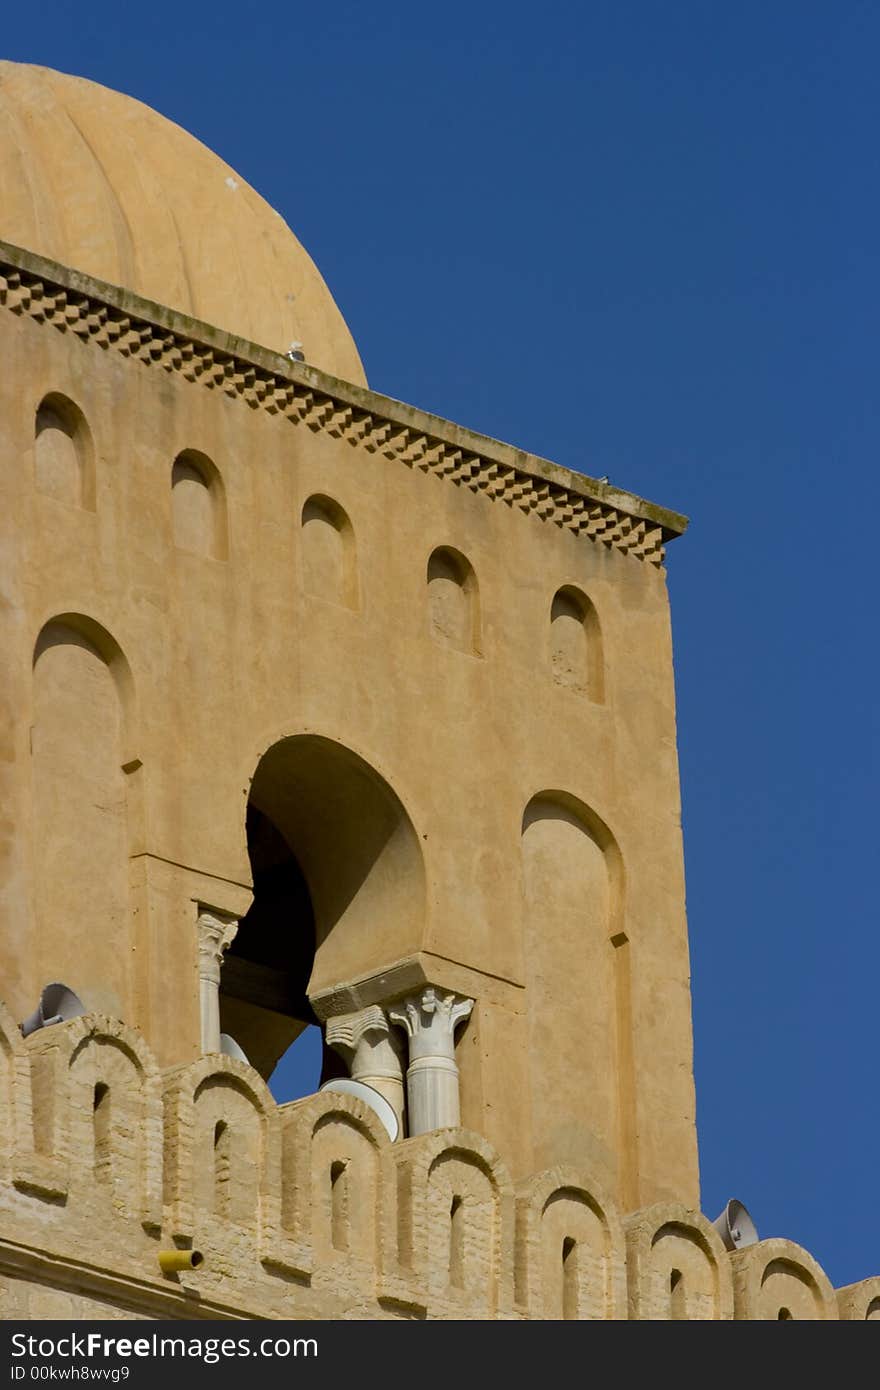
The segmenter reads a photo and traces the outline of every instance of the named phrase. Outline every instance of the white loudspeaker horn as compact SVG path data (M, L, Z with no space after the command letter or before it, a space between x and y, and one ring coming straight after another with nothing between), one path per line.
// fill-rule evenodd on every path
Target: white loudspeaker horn
M756 1227L746 1207L736 1199L731 1199L712 1224L728 1251L734 1251L756 1243L759 1239Z
M247 1065L250 1065L249 1060L244 1051L237 1042L231 1035L221 1032L220 1037L220 1050L221 1054L235 1058L241 1061Z
M365 1083L348 1078L335 1078L325 1083L319 1088L321 1092L329 1091L354 1096L360 1099L376 1113L393 1143L398 1137L400 1127L398 1118L393 1108L386 1098L374 1088Z
M86 1013L86 1007L73 990L59 981L46 985L42 991L39 1004L32 1014L20 1024L21 1033L26 1037L39 1029L72 1019Z

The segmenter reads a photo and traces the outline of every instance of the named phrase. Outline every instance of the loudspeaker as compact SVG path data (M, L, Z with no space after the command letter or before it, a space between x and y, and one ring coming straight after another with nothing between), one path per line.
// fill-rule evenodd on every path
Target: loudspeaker
M41 1028L68 1021L86 1013L85 1006L73 990L62 983L56 982L46 985L41 994L39 1004L33 1013L20 1024L21 1033L26 1037Z
M221 1054L235 1058L250 1066L249 1060L244 1051L232 1036L221 1032L220 1037L220 1050Z
M732 1251L754 1244L759 1240L758 1232L748 1211L742 1203L732 1198L712 1224L720 1236L727 1250Z
M319 1087L320 1092L330 1091L355 1096L362 1100L375 1112L388 1133L393 1143L398 1137L400 1127L397 1115L392 1106L380 1092L365 1083L348 1078L334 1078Z

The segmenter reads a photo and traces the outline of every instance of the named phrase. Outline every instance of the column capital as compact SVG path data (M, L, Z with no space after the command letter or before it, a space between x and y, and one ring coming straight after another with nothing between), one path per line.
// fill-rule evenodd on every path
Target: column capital
M410 1061L423 1057L454 1058L454 1035L456 1027L469 1016L475 1000L429 985L418 992L399 1001L388 1009L388 1016L391 1021L404 1028L409 1038Z
M198 942L199 972L201 978L210 981L219 987L223 953L229 947L237 932L240 921L235 917L222 913L215 909L200 904L197 922Z
M352 1079L385 1077L398 1079L402 1078L401 1045L393 1031L383 1009L378 1005L372 1005L356 1012L329 1018L325 1026L326 1041L348 1061Z

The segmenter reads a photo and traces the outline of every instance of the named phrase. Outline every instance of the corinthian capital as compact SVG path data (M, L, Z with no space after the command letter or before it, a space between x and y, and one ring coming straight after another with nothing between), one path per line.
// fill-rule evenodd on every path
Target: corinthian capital
M409 1050L411 1060L422 1057L454 1057L454 1035L457 1025L469 1016L474 1004L473 1000L429 985L418 993L411 995L389 1008L388 1017L406 1030L410 1041Z
M220 914L215 910L200 907L197 924L199 971L200 978L211 981L219 986L223 954L235 937L239 924L238 919Z

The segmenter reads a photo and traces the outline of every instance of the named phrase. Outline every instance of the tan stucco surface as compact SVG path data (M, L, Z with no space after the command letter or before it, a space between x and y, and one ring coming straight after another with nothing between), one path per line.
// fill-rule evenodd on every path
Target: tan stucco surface
M320 1014L391 999L423 979L477 999L459 1046L464 1122L497 1144L516 1173L589 1155L601 1184L631 1201L697 1197L689 1004L668 607L662 568L335 434L282 411L267 413L179 372L165 371L8 307L0 318L10 366L0 387L5 490L7 697L14 716L4 800L14 832L5 853L4 892L16 933L5 960L5 997L24 1017L47 979L66 979L88 1004L140 1026L165 1066L194 1057L199 1045L195 918L199 901L240 914L251 898L244 813L260 758L276 747L254 790L294 843L317 908L319 941L309 991ZM551 613L554 594L565 585L584 595L597 616L603 674L601 701L556 679ZM94 507L36 485L45 432L35 441L35 412L47 396L72 403ZM172 464L184 450L215 469L218 513L174 513ZM450 589L476 616L463 645L447 627L448 581L429 582L429 556L446 546L468 561L474 588ZM347 520L342 533L305 508L311 498L327 498ZM188 525L212 529L201 554L185 547ZM387 817L373 853L363 836Z

